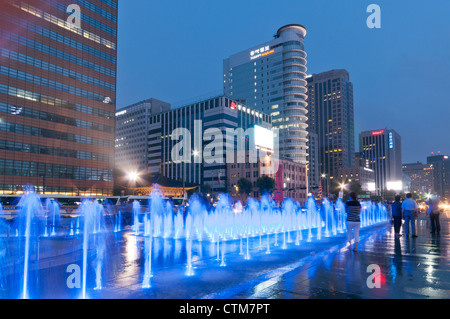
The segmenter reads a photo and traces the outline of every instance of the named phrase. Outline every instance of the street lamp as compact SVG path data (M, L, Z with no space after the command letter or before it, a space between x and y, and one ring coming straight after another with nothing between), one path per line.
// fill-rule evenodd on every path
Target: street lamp
M135 190L136 182L139 176L140 175L136 172L132 172L128 173L128 180L131 182L133 182L133 195L135 195Z

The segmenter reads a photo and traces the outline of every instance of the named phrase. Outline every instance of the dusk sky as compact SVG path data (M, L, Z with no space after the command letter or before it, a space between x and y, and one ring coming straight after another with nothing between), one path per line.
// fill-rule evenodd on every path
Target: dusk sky
M233 54L270 40L281 26L292 23L304 25L308 31L305 41L305 49L308 55L308 75L335 69L347 69L354 86L355 127L355 139L358 146L358 133L363 130L390 128L396 130L402 137L403 162L426 161L426 156L433 152L450 153L450 27L448 23L450 12L450 0L421 1L381 0L362 1L358 0L271 1L259 0L230 0L224 1L196 0L186 1L120 0L119 11L118 78L117 109L151 97L165 101L177 106L198 97L221 92L222 86L222 61ZM366 7L373 2L381 7L381 29L368 29Z

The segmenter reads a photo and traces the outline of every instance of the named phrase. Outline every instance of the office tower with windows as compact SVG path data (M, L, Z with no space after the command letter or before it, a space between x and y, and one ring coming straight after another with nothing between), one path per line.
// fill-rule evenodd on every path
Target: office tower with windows
M148 172L160 172L163 179L176 181L183 180L188 183L202 186L208 184L214 193L226 192L229 184L227 171L229 163L226 150L238 148L238 135L234 135L234 141L227 133L227 129L235 132L239 129L246 131L257 126L261 128L259 139L264 143L273 144L273 136L264 133L271 133L271 120L269 115L248 107L224 96L217 97L199 101L179 108L157 114L152 114L149 119L148 144L149 149L148 162ZM247 149L249 149L252 139L250 135L241 136L244 140Z
M223 67L224 94L232 99L245 100L245 104L260 111L272 115L272 126L279 129L280 151L280 156L302 164L307 164L308 137L307 132L306 71L306 54L304 46L304 39L306 35L306 28L297 24L291 24L280 28L277 32L274 39L235 54L224 60Z
M349 73L345 70L332 70L330 71L311 75L307 77L308 86L308 130L311 135L317 134L317 142L309 148L309 164L311 171L310 176L325 176L330 179L338 177L340 168L351 167L355 167L355 160L354 155L355 151L353 91L353 86L349 78ZM313 162L315 159L314 153L317 152L318 159L317 160L318 165ZM316 179L310 181L312 185ZM313 150L315 146L318 150Z
M380 130L366 131L360 133L359 139L360 151L369 164L369 168L375 171L375 190L377 194L383 194L386 190L391 190L400 192L403 188L402 163L401 138L398 133L391 129L384 129Z
M434 168L433 164L424 164L420 162L404 164L402 166L403 175L404 174L408 176L409 184L404 186L409 186L408 190L413 193L425 195L433 192L434 186Z
M437 154L433 154L427 157L427 164L433 165L434 178L433 187L434 192L442 199L450 200L450 160L448 155L443 155L439 153Z
M116 82L117 40L117 20L118 4L116 0L23 0L2 0L0 15L0 193L7 194L21 192L26 184L34 184L40 193L83 195L112 195L113 179Z
M121 109L117 111L116 116L115 166L118 170L128 174L133 173L158 173L159 169L155 171L148 171L148 155L151 150L148 145L149 132L150 128L150 122L149 120L151 116L162 112L169 111L172 106L168 103L151 98L134 104ZM160 137L159 131L155 136Z

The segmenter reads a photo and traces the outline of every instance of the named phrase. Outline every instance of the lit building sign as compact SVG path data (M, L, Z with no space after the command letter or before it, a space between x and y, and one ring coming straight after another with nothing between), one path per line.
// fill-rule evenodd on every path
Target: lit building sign
M399 191L403 190L403 185L402 181L388 181L387 184L387 190Z
M394 148L393 135L393 134L391 131L389 134L389 148L392 149Z
M270 46L266 46L255 50L252 50L250 53L250 59L252 60L269 55L274 53L276 51L270 49Z
M123 111L118 112L117 111L116 116L120 116L126 114L127 112L127 110L123 110Z
M384 133L384 130L379 130L381 131L374 131L372 132L372 136L376 136L381 135Z
M275 51L273 50L271 50L262 54L262 57L266 57L265 56L273 54Z
M236 104L236 103L232 101L230 104L230 108L234 110L236 110L237 105Z

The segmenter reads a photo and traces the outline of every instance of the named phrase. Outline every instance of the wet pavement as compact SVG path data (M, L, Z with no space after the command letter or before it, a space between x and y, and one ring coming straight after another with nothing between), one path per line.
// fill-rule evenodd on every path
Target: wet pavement
M140 298L169 299L282 299L337 298L341 299L380 298L450 298L450 258L449 211L441 216L441 235L430 234L428 219L424 215L417 220L417 238L395 238L392 225L386 223L361 229L359 251L354 253L346 244L346 233L318 240L315 233L311 242L306 241L307 231L303 231L300 245L295 245L296 234L286 235L286 247L283 247L283 236L270 235L268 244L266 236L249 239L248 255L244 239L242 254L239 240L226 242L224 258L217 259L217 244L193 241L192 246L193 276L187 276L186 240L152 239L152 276L149 289L142 289L145 263L144 253L148 238L136 236L130 231L110 234L107 240L107 250L102 273L102 289L95 291L95 251L91 250L88 257L87 296L91 298L117 299ZM55 238L41 242L42 252L38 262L34 259L29 286L31 298L78 298L81 294L80 289L67 287L68 274L67 267L71 264L81 265L80 239ZM20 291L20 267L10 267L8 275L0 291L0 298L17 298ZM49 252L58 247L61 254L45 255L46 246ZM380 274L372 273L372 269L380 269ZM373 286L379 282L379 288ZM271 253L267 254L268 245Z

